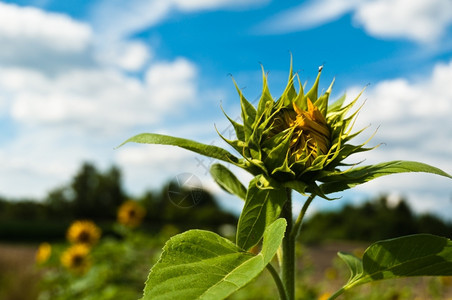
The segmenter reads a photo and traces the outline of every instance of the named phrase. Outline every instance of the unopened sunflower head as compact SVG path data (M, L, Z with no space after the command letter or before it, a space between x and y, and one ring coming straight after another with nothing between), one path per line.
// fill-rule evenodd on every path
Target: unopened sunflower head
M351 127L359 109L353 113L349 113L359 96L348 105L344 105L345 96L330 105L328 103L334 80L329 87L323 94L319 95L318 90L321 68L313 85L306 94L298 76L294 75L291 67L289 81L280 99L274 100L269 91L267 83L267 76L263 70L263 90L256 108L246 100L240 89L236 86L241 102L243 124L238 123L227 116L236 131L236 140L224 139L244 157L241 167L249 171L254 175L263 174L280 182L300 182L308 184L312 183L322 176L342 165L343 160L353 153L370 150L370 148L364 148L364 144L355 146L347 142L362 131L351 134ZM294 84L297 80L299 88L297 92Z
M101 230L94 222L87 220L80 220L72 223L67 231L66 236L68 241L74 244L83 244L89 246L94 245L100 238L101 234Z

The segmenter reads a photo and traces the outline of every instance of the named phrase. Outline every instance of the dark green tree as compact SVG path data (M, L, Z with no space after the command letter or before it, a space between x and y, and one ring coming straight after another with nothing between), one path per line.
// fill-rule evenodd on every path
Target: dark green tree
M75 217L80 218L103 219L108 219L115 218L117 208L125 199L125 195L121 185L121 176L119 168L113 167L104 174L100 173L91 163L85 163L80 170L75 176L70 186L73 192L73 208Z

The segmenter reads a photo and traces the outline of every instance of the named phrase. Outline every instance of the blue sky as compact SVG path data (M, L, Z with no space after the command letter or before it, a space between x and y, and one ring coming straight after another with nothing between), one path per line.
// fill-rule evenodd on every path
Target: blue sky
M348 97L356 96L363 87L368 86L362 100L367 100L358 120L357 128L371 125L367 132L369 136L379 127L372 144L385 144L364 157L357 156L353 161L364 159L369 163L398 159L419 160L439 167L452 174L452 5L451 0L329 0L307 1L235 0L140 0L66 1L36 0L32 1L0 1L0 166L0 194L9 197L42 197L51 189L68 182L83 161L92 161L101 169L117 163L124 171L124 181L129 192L136 195L148 188L156 188L180 173L188 172L200 177L204 186L214 192L224 207L237 210L241 203L220 190L207 175L204 166L209 166L209 160L183 150L160 146L128 145L116 150L112 149L131 135L143 132L157 132L180 136L218 145L223 145L215 132L214 123L220 131L229 130L219 104L232 116L239 116L238 100L229 73L235 78L248 99L253 100L259 96L261 85L260 63L268 71L271 91L276 98L285 86L291 54L294 60L294 68L308 84L312 82L320 65L324 65L322 89L336 77L333 99L346 92ZM401 196L407 197L417 212L431 211L452 220L452 183L435 175L409 174L379 179L344 194L343 199L331 203L318 199L312 210L338 207L344 204L387 192L395 202ZM238 173L244 182L250 178L245 174Z

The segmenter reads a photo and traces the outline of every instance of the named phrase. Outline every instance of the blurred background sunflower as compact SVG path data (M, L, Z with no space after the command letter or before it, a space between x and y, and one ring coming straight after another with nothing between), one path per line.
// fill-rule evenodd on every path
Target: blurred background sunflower
M121 224L131 228L135 228L141 224L146 214L146 209L136 201L129 200L125 202L119 207L117 215L118 222Z
M86 220L80 220L73 222L67 231L67 239L70 243L75 244L94 245L99 239L101 235L101 230L94 222Z
M91 265L90 257L89 256L90 250L88 246L84 244L75 244L62 253L60 259L63 266L72 271L79 273L83 273L87 271Z

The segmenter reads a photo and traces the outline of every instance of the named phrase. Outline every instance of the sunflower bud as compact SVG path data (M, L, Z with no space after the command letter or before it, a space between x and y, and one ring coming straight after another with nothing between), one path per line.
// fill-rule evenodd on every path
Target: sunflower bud
M353 154L375 149L364 147L370 139L362 144L354 145L349 142L365 129L352 133L352 128L357 114L361 107L351 114L350 111L362 93L349 103L345 104L345 95L332 103L328 102L334 80L323 94L319 95L318 88L322 68L319 68L319 73L311 89L306 94L297 74L293 74L291 66L287 85L281 96L276 100L272 97L267 84L267 76L263 69L263 88L257 107L253 106L244 96L234 81L240 99L242 124L226 116L235 130L236 140L228 139L217 133L244 158L236 157L227 150L213 145L208 145L187 139L152 133L143 133L128 139L122 145L129 142L178 146L191 151L238 166L255 176L247 190L227 168L219 164L214 164L211 169L211 173L218 184L227 191L245 200L249 209L254 209L256 197L249 193L250 189L269 190L287 191L292 189L303 194L317 195L332 200L325 195L342 191L385 175L407 172L426 172L452 178L452 176L437 168L418 162L400 160L365 166L356 166L360 163L353 164L343 162ZM298 91L293 84L298 80ZM278 200L285 198L277 196ZM245 236L245 243L249 236ZM248 196L254 199L249 201Z
M319 173L333 170L340 165L342 160L356 152L369 150L362 145L356 146L346 144L355 134L350 134L352 121L356 113L346 116L357 99L348 105L343 105L345 96L329 106L328 101L334 81L322 95L318 96L318 86L322 69L320 67L318 75L311 89L305 94L297 74L293 75L291 67L288 83L281 97L275 101L268 90L266 73L263 71L263 89L257 108L248 102L236 85L241 101L243 125L237 123L227 116L236 131L237 140L224 139L239 152L243 155L244 159L241 167L256 175L262 174L279 182L300 182L310 185L318 178ZM294 86L294 82L297 78L299 85L298 92Z

